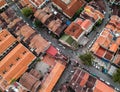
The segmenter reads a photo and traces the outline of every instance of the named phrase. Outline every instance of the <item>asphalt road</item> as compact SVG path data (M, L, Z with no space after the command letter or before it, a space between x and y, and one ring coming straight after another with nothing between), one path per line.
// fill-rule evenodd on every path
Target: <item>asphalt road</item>
M64 50L63 46L58 45L61 43L58 41L59 40L54 38L48 33L46 28L35 28L37 32L38 31L41 35L41 36L47 40L52 43L52 45L59 49L60 49L60 50L63 54L67 56L71 59L73 59L79 61L79 59L77 55L80 54L84 53L85 51L85 49L86 51L88 47L95 38L97 33L98 35L102 30L108 21L110 14L110 8L108 6L106 1L104 0L104 1L106 5L106 10L105 19L104 19L102 24L101 26L97 28L97 30L90 33L89 38L90 36L90 40L89 43L85 46L87 47L82 48L78 48L80 49L76 51L73 51L69 48L64 46L65 48ZM100 78L104 79L104 80L109 82L111 85L120 89L120 85L117 84L113 82L111 78L108 76L102 73L93 67L88 68L87 66L84 66L84 70L88 70L89 69L88 73L89 72L96 75L99 79ZM34 28L34 26L32 22L33 21L31 21L22 15L21 11L20 10L17 5L14 4L13 7L16 11L18 15L19 16L23 18L23 20L27 22L30 26ZM62 75L65 76L69 75L70 71L69 73L67 72L66 72ZM66 81L61 79L62 81L62 82L58 84L60 84L64 81ZM71 65L70 66L71 68ZM63 78L64 80L64 77Z

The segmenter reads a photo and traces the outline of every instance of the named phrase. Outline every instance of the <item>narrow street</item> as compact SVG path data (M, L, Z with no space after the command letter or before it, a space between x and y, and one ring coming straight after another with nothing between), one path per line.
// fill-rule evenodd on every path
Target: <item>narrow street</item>
M64 45L65 48L62 47L64 46L61 46L58 44L62 44L58 41L59 40L54 38L48 33L46 28L35 28L33 22L28 19L22 15L21 11L20 10L16 4L15 4L12 6L15 11L16 11L18 16L19 16L27 23L33 28L40 33L42 37L46 39L48 41L52 43L52 45L59 49L63 54L67 56L71 59L77 60L77 61L81 62L78 57L78 55L83 53L86 49L87 51L88 46L91 45L92 41L95 39L96 35L100 33L103 29L106 24L109 20L108 20L109 18L111 9L109 7L106 1L107 0L104 0L104 1L106 5L106 12L105 17L101 26L100 26L94 31L92 31L89 35L90 40L86 46L87 47L81 48L78 49L80 50L74 51L69 48L65 46ZM110 83L114 88L116 87L120 89L120 85L117 84L113 82L111 78L108 76L102 73L98 70L93 67L82 66L85 68L83 68L84 70L90 72L88 73L94 74L99 78L101 78ZM69 76L69 74L71 74L72 67L70 64L67 69L64 72L61 78L58 83L57 87L59 87L61 84L62 83L66 81L66 80Z

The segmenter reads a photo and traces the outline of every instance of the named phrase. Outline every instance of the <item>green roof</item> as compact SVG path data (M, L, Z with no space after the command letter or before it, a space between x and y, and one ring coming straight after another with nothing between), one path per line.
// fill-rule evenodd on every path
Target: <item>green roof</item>
M64 41L73 47L76 48L78 47L78 43L69 35L65 34L59 39Z
M70 36L65 34L59 39L64 41L71 45L75 40Z

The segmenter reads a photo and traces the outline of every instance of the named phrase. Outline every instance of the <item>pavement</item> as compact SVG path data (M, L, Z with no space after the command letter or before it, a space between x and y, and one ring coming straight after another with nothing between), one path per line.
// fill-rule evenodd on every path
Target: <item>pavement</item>
M86 47L81 48L81 46L78 50L74 51L69 48L68 47L59 45L60 44L62 44L57 40L59 39L54 38L48 33L48 29L46 28L35 28L33 22L28 19L22 15L22 14L18 6L15 3L12 7L16 10L18 16L20 16L27 23L33 28L40 33L42 37L46 39L48 41L52 43L52 45L59 49L62 53L70 58L70 59L79 61L81 62L78 57L79 54L82 54L86 52L88 47L89 47L90 44L91 46L92 40L93 42L97 34L99 34L103 29L106 24L109 20L108 21L110 14L110 10L111 10L107 4L106 0L102 0L105 2L106 6L106 12L105 17L102 24L94 31L92 31L89 35L90 40L86 46ZM81 65L85 68L82 68L87 71L88 70L89 70L88 72L92 74L96 74L94 75L98 76L96 77L100 79L101 78L105 81L109 82L114 88L116 87L120 89L120 84L119 86L116 82L115 84L110 77L102 73L98 70L93 67L89 67ZM69 70L69 66L72 70L72 66L70 64L63 74L60 80L60 82L58 82L58 86L59 85L62 83L64 82L62 81L66 81L66 77L67 79L71 73Z

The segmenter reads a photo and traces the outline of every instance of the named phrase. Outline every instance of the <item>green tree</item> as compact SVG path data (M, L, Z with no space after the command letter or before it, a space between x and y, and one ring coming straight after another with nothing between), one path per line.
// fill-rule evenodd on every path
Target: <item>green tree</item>
M96 23L96 24L94 25L99 26L102 24L102 20L100 18Z
M11 84L17 81L15 80L17 79L12 79L11 82Z
M30 17L28 16L33 15L33 12L31 8L27 7L26 7L22 9L22 14L27 17Z
M120 68L118 69L117 69L115 73L114 73L112 77L114 82L116 82L120 84Z
M83 62L83 64L90 66L92 65L94 58L92 54L93 53L87 52L84 54L79 56L79 57Z
M34 25L37 27L39 27L44 24L40 23L42 22L36 19L34 22Z
M82 7L79 9L78 10L74 15L71 20L74 21L76 18L80 16L80 13L85 9Z

